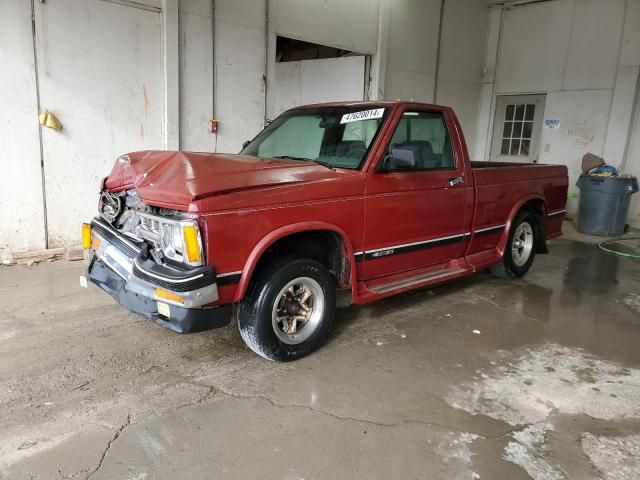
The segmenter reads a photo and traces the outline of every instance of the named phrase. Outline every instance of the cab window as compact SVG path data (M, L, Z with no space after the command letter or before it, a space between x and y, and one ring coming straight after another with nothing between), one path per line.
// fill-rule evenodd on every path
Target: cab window
M391 139L385 159L385 166L387 171L396 171L409 170L414 171L448 169L456 169L455 160L445 119L443 113L435 112L407 111L402 116Z

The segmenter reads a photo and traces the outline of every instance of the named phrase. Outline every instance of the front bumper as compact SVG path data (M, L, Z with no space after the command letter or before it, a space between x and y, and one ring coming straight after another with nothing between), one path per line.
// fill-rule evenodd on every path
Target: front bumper
M186 270L161 266L147 259L144 247L125 237L100 218L92 220L92 235L94 239L95 253L88 270L87 279L108 293L125 308L151 319L161 325L180 333L196 332L225 326L231 321L231 305L206 308L205 306L218 300L217 281L215 271L210 267Z

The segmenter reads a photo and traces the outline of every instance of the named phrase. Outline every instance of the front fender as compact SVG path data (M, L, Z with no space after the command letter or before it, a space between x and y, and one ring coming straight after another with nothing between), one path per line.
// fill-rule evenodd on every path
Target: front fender
M350 283L353 289L355 289L356 281L356 267L353 247L350 240L344 231L335 225L329 223L318 221L311 221L292 224L281 227L265 235L254 247L248 257L242 270L242 274L232 302L236 303L241 300L244 296L256 267L259 261L270 246L279 240L293 234L310 231L318 231L322 230L335 232L341 239L344 250L343 254L348 258L350 266Z

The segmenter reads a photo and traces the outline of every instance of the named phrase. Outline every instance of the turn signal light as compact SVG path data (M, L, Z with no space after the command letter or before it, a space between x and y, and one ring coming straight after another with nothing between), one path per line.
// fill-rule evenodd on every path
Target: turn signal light
M163 289L157 288L155 290L155 295L159 298L172 301L177 303L184 304L184 298L181 296L177 294Z
M188 225L183 227L183 232L185 245L186 255L189 262L194 263L201 261L200 245L199 247L198 237L195 225Z
M92 242L91 235L91 225L87 223L83 223L82 226L82 247L85 249L90 249L91 247Z

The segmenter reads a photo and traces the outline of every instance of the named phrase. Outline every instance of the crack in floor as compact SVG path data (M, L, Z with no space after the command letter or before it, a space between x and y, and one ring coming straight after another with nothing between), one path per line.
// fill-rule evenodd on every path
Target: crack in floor
M114 436L109 441L105 449L102 454L96 467L91 470L85 478L85 480L89 480L91 478L101 469L106 458L111 448L114 443L128 427L132 425L131 418L131 413L127 414L127 418L126 422L119 427L115 432Z
M386 428L393 428L405 425L420 425L430 427L436 427L453 432L462 433L470 433L476 435L481 439L494 440L498 440L524 427L511 428L506 431L496 435L490 436L480 433L460 429L460 428L436 422L414 419L406 419L396 422L381 422L360 417L341 415L326 410L315 408L309 405L295 404L286 404L278 402L272 398L263 394L244 394L230 391L217 386L208 386L197 383L191 383L194 385L210 388L209 392L196 402L176 407L172 411L204 403L208 399L220 395L232 398L246 400L262 400L268 403L275 408L282 409L294 409L305 410L310 412L327 416L342 421L347 421Z

